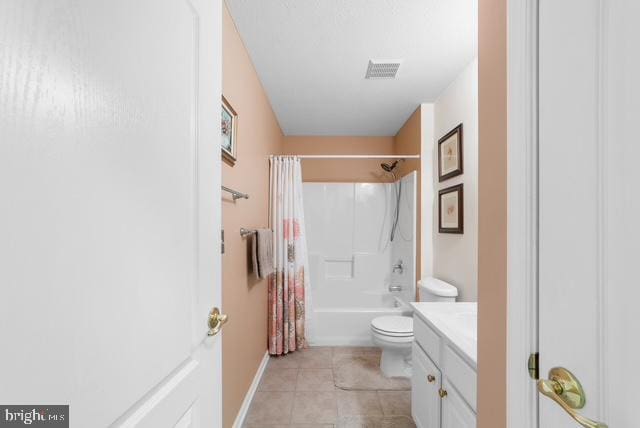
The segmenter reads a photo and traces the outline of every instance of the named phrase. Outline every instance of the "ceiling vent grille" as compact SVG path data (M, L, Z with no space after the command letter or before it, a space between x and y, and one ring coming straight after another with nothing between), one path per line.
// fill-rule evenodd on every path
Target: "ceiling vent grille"
M365 77L367 79L394 79L396 75L401 64L401 61L397 60L379 61L370 60L367 69Z

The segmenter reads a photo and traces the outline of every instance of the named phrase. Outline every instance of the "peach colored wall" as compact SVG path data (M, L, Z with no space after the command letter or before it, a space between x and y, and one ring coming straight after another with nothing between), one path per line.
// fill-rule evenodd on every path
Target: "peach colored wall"
M327 137L305 136L285 136L284 141L283 154L303 154L308 155L321 154L394 154L394 137ZM316 182L369 182L388 181L388 177L382 173L380 166L380 160L367 160L363 159L351 160L316 160L308 159L303 161L303 181Z
M507 307L507 0L480 0L479 5L479 209L478 264L479 320L478 343L478 428L506 428L506 361Z
M421 154L422 124L421 109L419 105L418 107L407 120L403 125L394 138L395 145L394 154ZM410 172L415 171L420 171L420 159L408 159L400 164L400 174L405 175Z
M229 322L223 330L223 413L224 427L231 427L267 348L267 281L259 281L250 273L247 246L249 241L241 239L239 235L240 227L266 227L268 223L269 166L268 155L281 152L283 135L271 106L225 4L223 14L223 93L238 114L237 161L233 167L223 162L222 184L249 194L250 198L233 202L229 194L223 193L222 210L225 239L225 253L222 257L223 267L222 311L229 315Z
M422 142L422 110L419 105L415 112L409 118L395 136L395 153L404 155L409 154L421 154ZM410 159L400 163L400 175L403 176L413 171L417 171L417 204L416 223L418 234L416 245L416 258L417 262L416 271L416 278L421 278L422 245L421 232L421 194L421 159Z

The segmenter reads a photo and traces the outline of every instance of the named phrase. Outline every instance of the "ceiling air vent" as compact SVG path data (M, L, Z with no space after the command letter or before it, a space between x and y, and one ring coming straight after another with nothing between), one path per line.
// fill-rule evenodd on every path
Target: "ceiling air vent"
M401 60L392 60L380 61L370 60L368 64L367 71L365 77L367 79L391 79L395 78L398 70L401 64Z

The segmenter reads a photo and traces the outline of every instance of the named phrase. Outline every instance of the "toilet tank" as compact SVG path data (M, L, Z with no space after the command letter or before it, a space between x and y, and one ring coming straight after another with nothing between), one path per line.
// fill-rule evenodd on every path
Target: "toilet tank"
M430 277L418 281L418 285L420 293L420 302L455 302L458 295L458 291L456 287L446 282L436 278Z

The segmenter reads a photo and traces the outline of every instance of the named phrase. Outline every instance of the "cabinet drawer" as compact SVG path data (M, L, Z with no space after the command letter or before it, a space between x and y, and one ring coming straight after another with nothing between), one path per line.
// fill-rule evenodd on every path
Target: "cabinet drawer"
M448 345L444 347L443 358L443 371L446 376L460 393L463 399L467 402L474 412L476 411L477 395L476 385L477 385L476 377L477 377L475 370L471 367L453 350Z
M425 322L416 315L414 315L414 339L422 348L431 359L437 366L440 366L440 345L441 339Z

